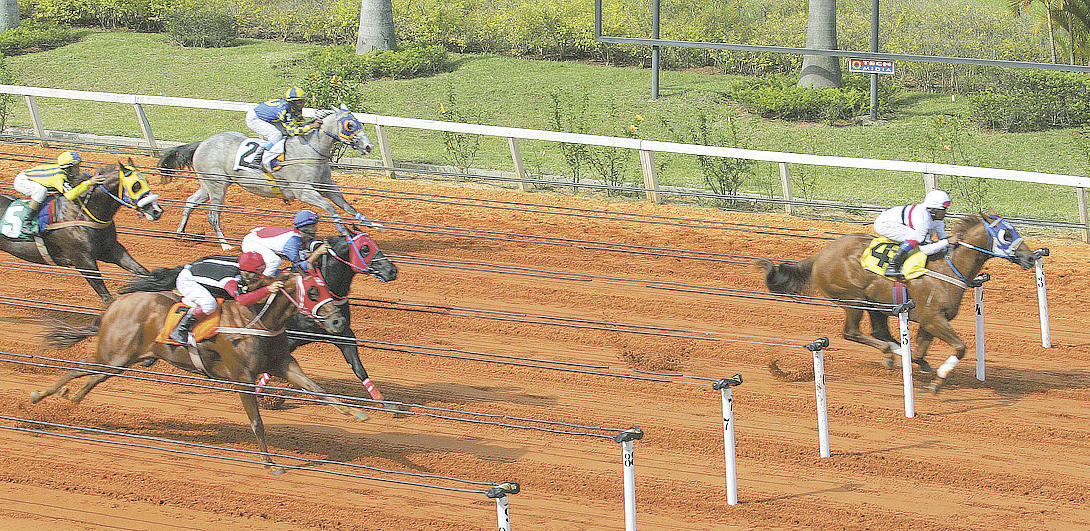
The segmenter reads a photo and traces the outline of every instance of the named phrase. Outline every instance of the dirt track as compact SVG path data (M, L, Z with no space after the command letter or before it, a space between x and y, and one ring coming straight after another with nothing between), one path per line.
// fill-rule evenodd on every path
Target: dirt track
M343 177L340 184L372 188L378 196L351 198L359 210L395 228L374 237L387 254L458 262L467 270L402 262L397 282L357 278L353 295L389 302L354 309L353 326L360 338L609 367L601 371L635 375L633 368L715 377L743 374L746 382L735 391L740 505L726 505L719 394L704 384L648 382L377 349L360 349L366 368L388 398L412 403L608 427L640 426L647 435L635 445L638 518L641 529L819 528L1090 528L1090 340L1079 296L1086 288L1090 247L1072 240L1029 238L1031 247L1046 247L1053 349L1041 348L1033 274L1005 262L988 262L993 279L985 290L988 372L985 383L973 378L971 295L954 324L971 349L941 395L928 395L922 374L916 380L917 418L904 418L898 372L882 369L880 353L839 338L842 312L829 308L652 288L599 277L681 282L701 286L762 290L761 275L749 265L609 251L596 248L444 235L421 226L457 227L547 237L791 259L817 251L830 233L856 231L857 227L776 215L746 215L679 206L618 203L401 180ZM6 529L163 528L222 529L489 529L495 525L495 505L482 495L453 493L298 471L272 477L257 466L0 430L0 526ZM518 481L524 492L509 498L513 529L623 528L620 447L612 441L377 412L368 423L356 423L326 407L299 404L263 414L273 452L486 481ZM0 414L241 448L256 449L237 396L124 379L106 381L77 406L57 397L33 406L27 397L57 376L55 372L0 363ZM702 339L406 311L407 304L446 306L713 332ZM41 348L38 336L53 319L81 320L61 313L0 306L0 350L77 359L91 350L89 343L59 353ZM20 271L2 263L2 295L101 306L82 278ZM801 344L821 336L833 339L826 360L832 458L819 460L809 352L769 343ZM145 267L176 265L218 251L218 246L123 234L121 240ZM313 344L295 353L309 375L331 390L355 395L364 392L334 346ZM483 271L477 262L599 276L579 281ZM118 213L119 226L173 231L181 208L166 204L167 214L155 224ZM153 176L152 185L165 199L184 199L196 186L189 179L162 185ZM231 213L224 216L227 235L238 237L265 220ZM610 210L630 221L561 215L546 206ZM32 149L4 145L0 173L6 180L28 163L9 160ZM720 223L657 224L636 222L631 214L703 219ZM233 189L230 204L277 209L285 206ZM483 207L485 199L543 205L526 209ZM428 202L388 191L439 194L453 199ZM725 222L799 229L731 230ZM937 342L928 358L939 364L951 351ZM190 231L209 231L202 214L191 220ZM770 362L789 374L774 378Z

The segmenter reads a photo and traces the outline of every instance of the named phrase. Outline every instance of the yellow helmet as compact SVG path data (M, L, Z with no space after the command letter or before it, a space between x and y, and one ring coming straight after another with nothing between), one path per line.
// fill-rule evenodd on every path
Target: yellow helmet
M284 99L289 102L294 101L301 101L306 99L308 95L303 89L296 87L292 87L286 91Z
M72 151L64 151L57 158L57 163L60 168L68 168L82 162L80 155Z

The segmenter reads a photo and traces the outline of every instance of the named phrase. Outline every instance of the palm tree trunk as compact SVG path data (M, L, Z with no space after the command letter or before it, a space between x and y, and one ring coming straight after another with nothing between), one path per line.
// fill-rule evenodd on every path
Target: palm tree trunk
M16 0L0 0L0 31L5 31L19 26L19 12L17 2Z
M836 0L809 0L808 27L806 43L806 48L825 49L837 49L836 24ZM839 61L838 57L808 55L803 58L802 70L798 86L809 88L839 88L842 84Z
M392 0L361 0L360 20L356 48L356 53L361 55L373 50L386 51L397 49L396 38L393 16Z
M1051 61L1054 65L1057 61L1056 56L1056 51L1054 33L1051 10L1049 2L1045 1L1045 5L1050 42L1051 54Z

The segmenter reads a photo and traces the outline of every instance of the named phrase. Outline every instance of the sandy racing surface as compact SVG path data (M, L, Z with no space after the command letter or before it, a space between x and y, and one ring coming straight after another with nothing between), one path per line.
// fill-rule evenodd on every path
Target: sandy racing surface
M357 336L412 347L360 348L364 365L387 398L415 404L611 428L641 427L646 436L635 444L638 521L641 529L819 528L1090 528L1090 335L1080 297L1086 290L1090 245L1028 233L1030 248L1046 247L1053 349L1042 348L1033 273L996 259L986 265L987 381L974 379L972 295L953 324L971 347L940 396L926 392L927 376L916 374L916 419L905 419L898 371L885 370L878 352L839 338L842 310L718 294L708 288L764 291L761 274L746 261L694 251L798 260L822 247L831 233L857 231L853 226L771 214L741 214L683 206L598 201L544 193L522 194L483 187L345 176L338 182L367 189L350 202L392 229L372 236L400 265L400 278L391 284L357 276L352 296L371 299L352 309ZM254 465L0 429L0 527L7 529L173 528L192 529L490 529L496 524L495 503L484 496L300 471L273 476ZM376 412L368 422L356 422L327 407L289 400L289 409L262 412L272 452L486 482L517 481L524 491L509 498L512 529L622 529L620 445L608 439ZM236 394L119 378L106 381L77 406L58 396L31 406L29 394L53 381L56 371L0 362L0 414L233 448L257 449ZM734 391L740 504L726 505L720 397L705 381L679 377L660 382L540 368L536 365L636 377L640 370L716 378L742 373L746 382ZM56 319L82 325L88 317L0 304L0 351L79 359L92 350L93 340L63 352L43 348L39 336ZM102 307L82 278L22 270L4 254L0 296ZM178 265L217 251L219 246L123 233L120 241L147 267ZM324 387L344 394L366 394L335 347L319 343L295 352L305 371ZM832 458L819 459L811 357L800 345L824 335L832 338L826 361ZM154 224L121 210L116 218L120 227L174 231L181 207L164 202L167 213ZM0 173L6 181L29 163L30 148L4 145ZM223 229L234 238L269 219L227 212ZM163 184L148 176L163 199L182 200L197 187L192 179ZM233 187L228 203L248 208L286 209ZM454 483L354 470L363 475L463 487ZM936 341L928 358L935 367L953 351ZM196 212L188 230L211 233L201 211ZM502 365L500 355L533 359ZM87 154L90 161L109 162L110 155ZM161 362L151 370L181 374ZM41 427L2 419L4 426ZM311 461L319 470L345 469Z

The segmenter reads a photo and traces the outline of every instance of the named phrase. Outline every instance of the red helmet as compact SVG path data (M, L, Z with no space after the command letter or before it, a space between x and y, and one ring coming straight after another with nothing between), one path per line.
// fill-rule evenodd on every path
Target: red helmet
M245 252L240 255L238 259L238 263L240 271L247 271L257 273L262 273L266 266L265 261L261 254L254 252Z

